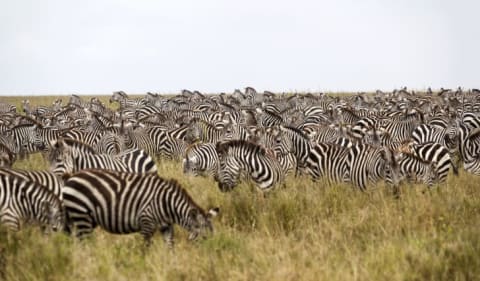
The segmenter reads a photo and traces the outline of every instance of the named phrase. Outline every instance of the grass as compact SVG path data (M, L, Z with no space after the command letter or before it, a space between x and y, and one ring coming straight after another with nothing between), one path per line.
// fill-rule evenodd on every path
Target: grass
M15 280L389 280L474 280L480 277L480 190L477 177L461 172L458 177L451 175L446 183L429 191L419 185L403 185L400 199L395 199L386 185L380 184L371 188L366 192L360 192L347 185L326 186L320 182L314 183L307 178L287 178L286 188L276 189L265 198L249 184L242 184L229 193L221 193L213 180L183 176L180 163L162 162L158 164L160 176L177 178L198 203L205 208L215 206L221 207L221 215L214 221L215 234L204 240L189 243L185 230L175 227L175 250L171 253L161 239L161 235L157 234L150 249L143 251L141 235L112 235L98 228L87 240L80 241L60 233L44 236L37 228L27 227L17 233L2 231L0 235L0 279ZM38 169L47 167L40 155L33 155L30 160L21 160L14 165L18 168Z

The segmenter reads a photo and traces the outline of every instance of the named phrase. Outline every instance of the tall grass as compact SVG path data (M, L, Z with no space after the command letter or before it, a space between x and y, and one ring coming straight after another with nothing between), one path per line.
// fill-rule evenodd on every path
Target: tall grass
M189 242L185 230L175 227L175 250L170 252L158 233L154 238L153 245L145 251L140 234L114 235L98 229L88 238L81 241L61 233L44 235L36 228L26 227L17 233L0 231L0 276L10 280L392 280L474 280L480 277L480 190L478 178L461 172L458 177L451 175L445 184L429 190L420 185L403 185L400 198L396 199L385 184L374 185L366 192L361 192L346 185L327 186L321 182L314 183L307 178L287 178L286 187L274 190L264 198L253 186L243 183L228 193L221 193L212 179L183 176L180 163L159 162L159 175L177 179L202 207L220 206L221 214L214 222L216 232L205 240ZM16 168L42 169L46 164L39 154L30 159L17 161Z

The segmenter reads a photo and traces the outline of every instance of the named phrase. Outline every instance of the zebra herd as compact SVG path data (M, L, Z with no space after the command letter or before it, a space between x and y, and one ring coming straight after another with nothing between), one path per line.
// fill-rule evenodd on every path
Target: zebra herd
M159 228L169 246L173 245L173 224L179 224L188 231L192 240L213 230L211 219L219 212L217 207L207 211L198 206L176 180L158 177L156 163L168 160L182 162L184 174L208 177L216 181L221 192L229 191L243 181L251 182L265 193L284 185L287 175L306 177L327 184L346 183L363 190L377 182L384 181L398 193L402 182L423 183L430 187L445 182L451 170L457 175L460 164L467 173L480 175L480 91L463 89L417 92L404 88L390 92L361 93L343 96L303 93L288 94L260 93L248 86L244 91L236 90L231 94L205 95L197 91L182 90L181 94L171 96L149 93L142 97L133 99L123 92L114 92L107 105L95 97L88 100L73 94L65 105L59 98L50 105L32 106L27 99L22 102L23 112L8 103L0 103L0 223L17 230L23 222L37 222L45 228L73 232L80 238L98 226L112 233L140 232L148 244L155 230ZM11 168L15 161L32 153L41 153L50 166L48 170L28 171Z

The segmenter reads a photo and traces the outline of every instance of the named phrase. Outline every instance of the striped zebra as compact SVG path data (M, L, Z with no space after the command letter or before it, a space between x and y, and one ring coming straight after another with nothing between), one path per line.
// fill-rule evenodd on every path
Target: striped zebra
M440 183L445 182L449 172L451 166L452 167L454 174L458 174L458 170L452 161L451 157L447 148L440 144L431 142L419 144L414 143L413 141L409 141L402 144L402 145L399 149L399 151L405 154L413 155L415 157L426 163L432 164L435 169L433 171L436 181Z
M121 152L125 150L125 142L124 137L112 132L105 132L103 135L97 142L94 146L95 151L99 154L117 155L121 153Z
M109 101L110 103L117 102L120 104L120 108L131 108L129 107L138 108L144 106L147 104L147 100L144 98L142 98L130 99L126 93L122 91L115 91L117 92L113 92L112 96Z
M103 169L107 169L126 172L147 173L157 172L157 168L155 162L145 151L138 149L131 149L124 151L120 154L114 156L103 154L93 154L78 150L68 147L61 139L53 145L53 148L49 155L50 168L53 173L60 176L73 173L80 170L94 168Z
M61 190L63 186L63 180L53 173L49 171L43 170L32 171L28 170L24 170L8 168L0 168L0 175L5 176L12 176L24 179L25 180L34 182L43 186L52 192L56 196L61 200L62 198L62 194Z
M217 178L218 164L218 155L216 151L216 146L212 143L196 143L189 146L186 151L183 161L183 170L184 174L191 174L194 176L204 176L206 175L214 177L212 178Z
M0 113L16 113L17 111L17 110L16 106L3 102L0 102Z
M231 130L229 135L227 130L218 129L213 125L207 122L200 119L196 119L192 119L188 127L185 138L186 141L191 143L199 141L206 143L216 143L223 140L231 139Z
M6 137L11 139L13 142L12 152L18 154L23 153L27 153L27 154L41 151L45 149L45 144L41 138L37 135L35 131L37 127L37 124L21 124L23 125L18 125L4 132Z
M255 131L255 135L251 136L250 140L258 144L263 147L272 151L276 158L279 162L282 169L286 175L294 171L297 166L296 158L292 151L292 144L291 139L284 136L281 130L277 127L272 127L268 128L257 128Z
M245 173L247 178L251 179L259 189L265 192L270 190L278 184L284 183L284 173L278 161L273 154L269 154L266 149L256 144L247 141L236 140L220 142L215 145L219 160L217 180L220 191L228 191L234 188L238 183L241 173Z
M349 171L347 164L347 157L349 154L349 149L339 145L327 143L316 143L312 148L308 156L306 163L307 163L306 168L307 174L311 175L314 180L321 178L325 178L329 182L344 182L348 181Z
M159 228L168 246L173 248L173 225L177 224L189 231L189 239L193 240L200 235L205 235L207 231L213 232L211 218L218 213L218 208L211 209L207 212L197 205L175 179L166 180L155 174L136 174L105 170L85 170L74 175L67 180L63 189L65 207L69 218L69 230L75 230L78 237L82 237L92 232L97 225L110 233L121 234L140 232L148 246L155 231Z
M444 128L440 128L432 125L423 124L416 127L412 133L412 139L415 143L420 144L429 142L433 142L441 144L449 149L456 145L448 140L454 138L456 131L455 129ZM449 136L448 138L444 137L448 134Z
M426 184L428 187L432 187L436 181L437 177L435 172L436 168L434 163L430 163L423 160L419 158L412 154L404 154L402 153L399 157L398 163L400 171L400 175L401 180L407 179L409 181Z
M306 168L307 163L307 159L310 153L312 148L312 144L308 136L304 132L299 129L293 127L283 126L279 126L280 130L285 138L291 143L291 148L290 152L295 156L296 160L296 164L297 166L295 170L295 174L296 176L302 171Z
M460 124L459 125L458 147L460 154L461 159L463 162L463 166L465 170L469 173L476 175L480 175L480 128L470 129L470 125Z
M63 229L65 222L65 215L62 202L58 197L45 187L35 182L26 180L23 178L10 175L0 174L0 224L4 225L11 230L18 231L22 223L37 222L43 227L48 227L55 231Z
M382 179L383 179L389 184L393 186L396 192L399 184L400 173L397 161L393 151L388 148L379 148L364 144L359 144L351 146L347 158L347 165L349 172L349 181L355 186L364 191L369 183L374 183Z

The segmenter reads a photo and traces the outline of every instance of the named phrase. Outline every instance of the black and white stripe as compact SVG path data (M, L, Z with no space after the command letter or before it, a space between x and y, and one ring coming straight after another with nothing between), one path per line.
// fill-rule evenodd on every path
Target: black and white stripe
M50 227L55 231L63 229L65 219L62 202L56 195L45 187L35 182L26 180L24 178L11 175L0 174L0 223L5 225L10 229L15 230L19 230L22 223L36 222L44 226Z
M140 232L148 244L156 230L160 229L168 246L173 246L173 225L177 224L188 230L190 239L195 239L198 235L205 234L206 230L213 231L211 217L217 213L219 209L213 209L206 212L196 204L184 189L174 180L166 180L155 174L136 174L102 170L85 170L74 175L67 180L63 190L65 207L69 218L70 229L76 230L76 235L81 237L92 232L94 228L98 225L110 233L121 234Z
M227 191L233 189L238 183L241 173L244 172L247 178L251 179L261 191L268 191L275 187L278 183L283 183L285 175L278 161L273 154L269 154L266 149L256 144L247 141L237 140L222 142L217 143L216 148L219 160L217 181L221 191Z

